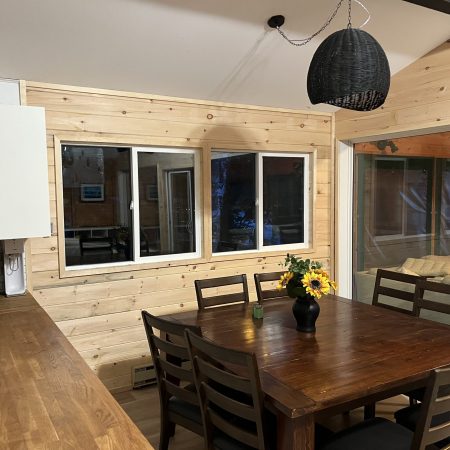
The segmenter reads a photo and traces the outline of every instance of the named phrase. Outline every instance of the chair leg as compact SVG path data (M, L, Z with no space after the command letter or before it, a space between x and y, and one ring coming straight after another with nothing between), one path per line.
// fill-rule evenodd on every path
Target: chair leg
M173 437L173 434L175 430L175 424L169 421L167 415L163 414L162 416L161 414L160 431L160 437L159 450L168 450L169 440L172 435Z
M375 416L375 403L371 403L373 404L365 405L364 408L364 420L368 420L374 418Z
M409 402L410 406L413 406L417 404L418 403L417 400L411 397L409 397Z

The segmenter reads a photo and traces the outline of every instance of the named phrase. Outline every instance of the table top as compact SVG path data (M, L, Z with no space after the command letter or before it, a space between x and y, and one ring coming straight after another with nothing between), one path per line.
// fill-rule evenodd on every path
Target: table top
M256 353L258 361L263 389L271 402L284 414L290 417L298 417L310 413L319 413L344 410L353 404L361 404L406 391L424 385L431 369L450 364L450 326L445 325L335 296L329 295L319 300L321 311L316 324L317 332L309 334L296 331L296 323L291 310L294 300L287 298L264 301L264 319L258 320L252 318L252 305L232 305L167 315L167 319L201 326L204 336L223 346Z
M85 450L98 449L153 449L153 448L50 318L30 295L22 297L8 298L0 297L0 449L11 449L76 448Z

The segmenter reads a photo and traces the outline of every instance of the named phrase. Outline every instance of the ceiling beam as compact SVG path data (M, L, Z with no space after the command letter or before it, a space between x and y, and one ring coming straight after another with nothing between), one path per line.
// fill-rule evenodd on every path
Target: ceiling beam
M404 1L432 9L438 11L448 14L450 14L450 0L404 0Z

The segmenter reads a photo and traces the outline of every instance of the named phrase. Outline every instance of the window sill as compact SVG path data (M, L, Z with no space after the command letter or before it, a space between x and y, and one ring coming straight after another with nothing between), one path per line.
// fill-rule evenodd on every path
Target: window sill
M223 261L253 259L257 259L269 257L277 257L284 258L287 253L293 253L300 256L313 254L317 250L311 247L305 248L297 248L294 246L288 249L265 251L254 251L228 252L224 254L217 253L208 258L206 257L200 257L168 261L148 262L125 262L115 263L86 267L79 266L67 267L63 264L60 265L60 278L73 278L94 275L103 275L115 273L132 272L136 271L167 268L194 265L213 263ZM284 260L280 259L280 263ZM130 274L130 278L134 277Z

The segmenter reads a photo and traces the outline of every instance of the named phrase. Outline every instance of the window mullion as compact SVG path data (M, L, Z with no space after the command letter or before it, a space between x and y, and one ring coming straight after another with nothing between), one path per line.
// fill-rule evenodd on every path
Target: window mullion
M138 148L132 148L131 157L131 172L132 194L131 203L133 206L132 212L133 222L133 261L140 261L140 229L139 225L140 221L139 212L139 186L138 163Z
M256 221L255 228L257 239L257 249L262 251L263 245L264 228L263 219L263 153L257 153L256 176L256 190L255 194L256 210L256 215L257 219Z

